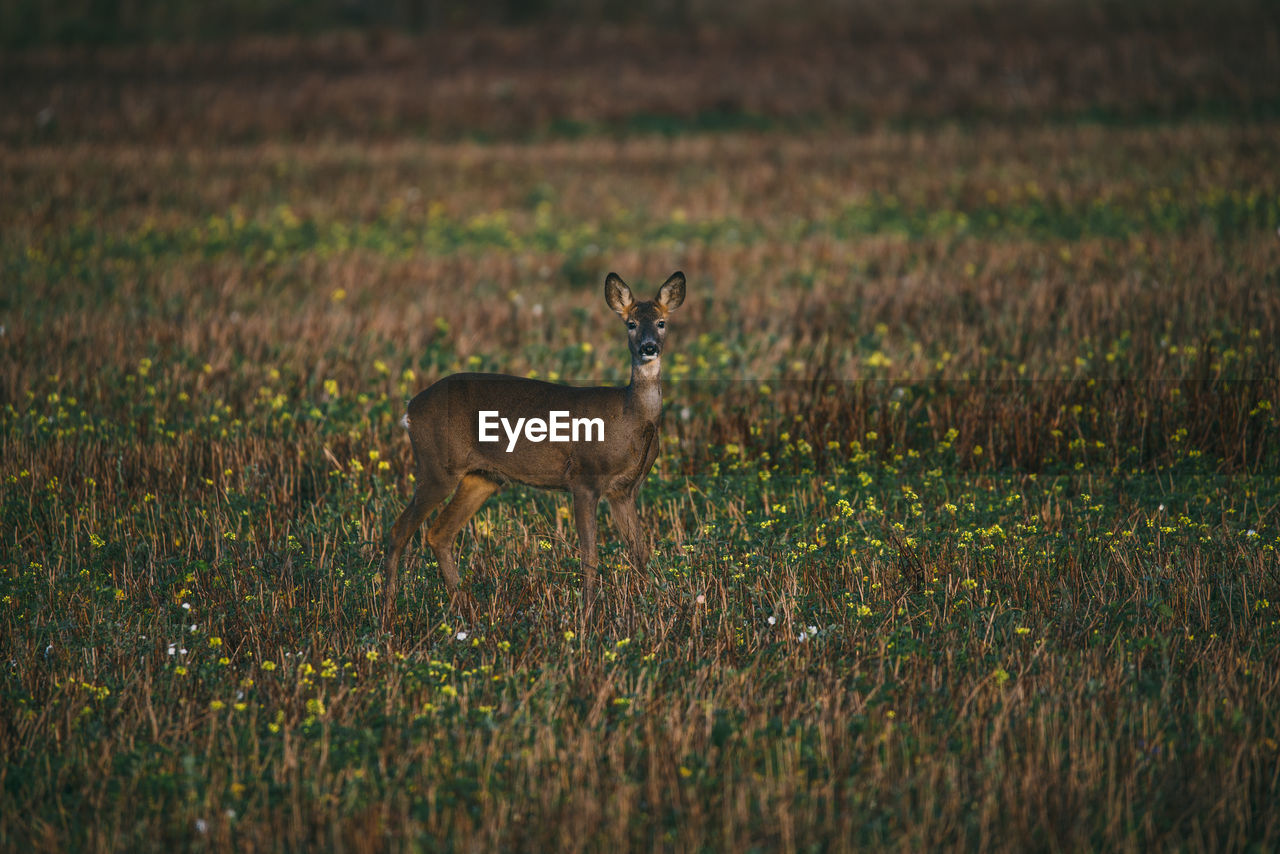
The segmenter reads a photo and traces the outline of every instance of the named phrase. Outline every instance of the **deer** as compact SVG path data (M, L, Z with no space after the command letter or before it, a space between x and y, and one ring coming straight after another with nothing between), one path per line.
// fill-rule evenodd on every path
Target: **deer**
M600 499L605 499L633 566L643 572L651 552L637 511L636 498L658 455L662 399L660 368L668 316L684 302L686 279L678 270L663 283L654 299L640 302L617 274L610 271L604 282L605 303L625 321L631 364L630 382L625 386L576 387L502 374L460 373L441 378L410 400L403 422L413 446L415 493L390 530L382 573L387 614L394 608L397 566L409 540L435 508L444 505L425 535L452 599L459 592L461 581L453 552L454 539L487 499L509 481L570 493L579 547L584 618L592 612L597 584L597 516ZM555 441L556 425L566 428Z

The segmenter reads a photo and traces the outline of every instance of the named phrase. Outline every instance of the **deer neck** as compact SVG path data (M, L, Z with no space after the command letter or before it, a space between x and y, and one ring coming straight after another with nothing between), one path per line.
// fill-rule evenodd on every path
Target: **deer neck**
M644 363L632 362L631 382L627 388L627 406L645 421L656 423L660 417L662 404L662 394L660 378L660 360L656 358Z

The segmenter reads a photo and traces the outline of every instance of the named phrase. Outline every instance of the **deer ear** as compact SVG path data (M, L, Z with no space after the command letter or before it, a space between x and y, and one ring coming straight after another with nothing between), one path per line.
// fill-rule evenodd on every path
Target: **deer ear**
M632 294L628 286L616 273L610 272L605 281L605 299L610 308L620 316L625 317L627 310L635 303Z
M656 301L668 311L673 311L681 305L685 297L685 275L678 271L671 275L667 281L660 288Z

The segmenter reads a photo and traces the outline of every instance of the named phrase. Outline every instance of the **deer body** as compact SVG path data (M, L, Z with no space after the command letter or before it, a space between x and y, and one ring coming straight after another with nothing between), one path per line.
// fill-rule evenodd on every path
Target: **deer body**
M515 481L547 489L572 490L576 485L591 488L603 495L637 483L647 472L656 454L656 438L661 400L654 411L635 405L631 388L597 387L573 387L499 374L462 373L443 378L415 397L409 404L407 417L412 447L432 448L445 470L489 477L496 482ZM569 411L574 418L601 419L605 425L603 441L531 442L522 436L516 439L512 451L506 424L497 442L480 442L480 412L497 410L509 423L547 418L550 411ZM465 441L457 442L450 425L465 424ZM448 459L439 459L442 450Z
M458 591L460 580L452 551L455 536L489 496L506 482L515 481L542 488L568 491L572 494L584 579L584 609L589 610L593 601L597 568L597 510L600 499L605 498L634 565L644 568L649 550L634 501L657 455L661 411L660 358L667 314L683 302L685 281L681 272L669 278L653 301L636 302L624 282L612 272L604 284L607 303L627 322L632 364L631 383L625 387L574 387L498 374L463 373L444 377L411 400L405 420L415 457L415 494L389 533L384 575L388 609L394 600L396 568L404 547L432 510L454 495L429 528L427 536L450 592ZM603 437L588 431L576 441L552 441L531 431L520 437L498 430L499 440L481 441L483 412L490 424L497 413L509 425L548 417L550 413L568 413L573 419L600 420L604 424Z

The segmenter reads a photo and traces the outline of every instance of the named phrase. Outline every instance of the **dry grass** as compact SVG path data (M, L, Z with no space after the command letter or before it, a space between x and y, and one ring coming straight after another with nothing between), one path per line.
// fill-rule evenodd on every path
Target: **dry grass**
M215 44L13 51L0 55L0 140L11 142L110 140L194 144L339 135L365 140L424 135L436 138L527 139L607 131L620 134L835 124L841 128L988 121L1022 127L1048 121L1276 117L1280 108L1280 14L1264 0L1236 0L1211 8L1190 0L1097 4L1044 0L1029 3L920 0L893 4L848 3L823 13L786 8L782 18L727 28L711 25L714 15L685 24L606 26L579 23L519 29L445 29L414 37L384 30L334 33L313 38L253 37Z
M6 127L0 188L0 395L2 399L0 539L0 846L9 849L758 849L1260 849L1276 847L1280 762L1280 577L1275 569L1280 499L1279 201L1274 126L1236 121L1045 125L1036 118L959 126L791 129L564 136L491 143L405 136L409 112L368 136L323 135L337 114L216 87L245 119L189 124L185 106L129 131L111 111L87 109L43 142ZM383 631L376 577L383 535L408 494L409 448L396 424L406 397L445 372L476 367L583 381L623 380L623 338L600 293L606 268L648 288L681 267L690 287L668 343L666 445L640 500L657 546L649 572L624 569L615 536L606 534L603 614L581 626L574 536L564 497L514 487L491 499L460 542L470 602L451 609L430 557L410 558L395 620ZM512 53L466 66L478 81L528 59L536 34L492 36ZM194 79L169 87L172 105L195 105L217 70L195 63ZM569 113L543 89L517 95L552 117ZM73 70L64 97L94 103L94 85ZM478 94L458 101L459 127L488 108ZM931 112L878 93L879 109ZM230 145L249 126L266 139ZM1264 80L1243 101L1269 97Z

